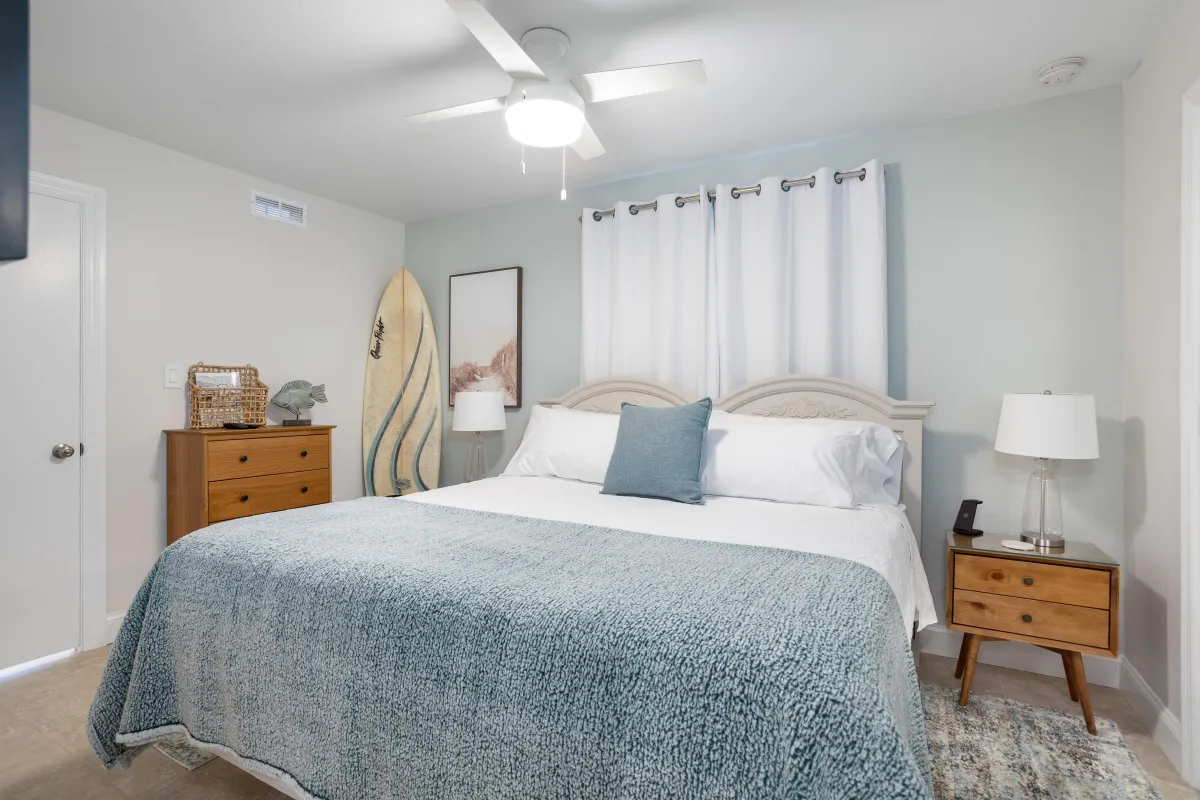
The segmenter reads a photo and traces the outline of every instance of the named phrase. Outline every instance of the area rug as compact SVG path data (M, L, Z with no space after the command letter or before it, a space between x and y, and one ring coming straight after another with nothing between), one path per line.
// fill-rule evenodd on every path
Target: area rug
M194 748L181 737L171 737L155 742L154 747L173 761L189 771L194 770L212 760L217 756Z
M938 800L970 800L975 798L1134 799L1162 799L1113 721L1096 717L1097 736L1087 733L1080 714L1030 706L1011 700L973 694L967 707L958 706L958 689L921 684L933 770L935 795Z
M1042 798L1058 800L1161 800L1161 796L1112 721L1096 717L1098 736L1088 735L1080 715L1031 706L1014 701L974 693L967 707L958 706L958 690L927 684L921 685L937 800L974 800L978 798ZM190 772L216 757L189 745L180 737L158 741L154 747Z

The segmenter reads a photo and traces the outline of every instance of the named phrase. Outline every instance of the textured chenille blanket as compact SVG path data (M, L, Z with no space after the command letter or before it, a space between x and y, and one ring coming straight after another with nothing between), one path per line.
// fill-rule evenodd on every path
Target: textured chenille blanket
M894 595L881 575L852 561L776 549L681 539L380 498L370 498L230 521L189 535L163 551L125 617L89 715L89 739L105 766L126 765L147 744L175 734L286 784L299 797L329 800L464 798L473 799L930 798L929 757L915 667Z

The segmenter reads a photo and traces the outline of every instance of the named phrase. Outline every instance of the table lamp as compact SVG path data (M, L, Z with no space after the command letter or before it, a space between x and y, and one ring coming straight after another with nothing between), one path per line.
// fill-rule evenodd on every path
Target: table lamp
M506 420L504 406L505 399L504 393L496 391L458 391L455 396L455 403L452 430L457 431L470 431L476 434L468 455L463 480L470 482L482 479L486 473L486 450L482 434L486 431L506 430Z
M1064 548L1061 500L1057 479L1052 476L1052 461L1064 459L1098 459L1098 441L1094 397L1089 394L1055 394L1048 391L1041 394L1004 394L995 445L995 451L1036 458L1038 467L1029 478L1022 518L1022 540L1041 548L1055 550Z

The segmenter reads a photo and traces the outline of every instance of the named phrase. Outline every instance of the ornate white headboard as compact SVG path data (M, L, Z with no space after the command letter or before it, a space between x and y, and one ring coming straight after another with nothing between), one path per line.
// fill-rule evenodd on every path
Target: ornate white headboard
M849 419L870 421L889 426L904 438L906 449L902 478L901 498L917 540L921 541L921 500L923 421L935 403L896 400L851 382L832 378L801 376L788 376L753 384L713 403L715 408L730 412L768 417ZM622 401L647 406L676 406L695 401L663 385L639 379L609 379L583 384L560 398L539 401L541 405L558 406L598 412L619 413Z

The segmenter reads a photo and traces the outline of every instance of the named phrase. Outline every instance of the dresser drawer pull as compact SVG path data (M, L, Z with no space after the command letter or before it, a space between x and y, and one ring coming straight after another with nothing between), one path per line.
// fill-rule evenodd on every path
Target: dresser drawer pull
M1022 620L1027 623L1031 623L1033 620L1032 615L1028 614L1023 614L1022 616Z
M244 463L248 461L248 457L247 455L244 455L240 456L239 461Z
M1031 577L1024 577L1023 582L1025 586L1032 586L1034 583L1034 579Z
M242 502L247 502L249 498L248 495L245 494L241 495L240 500Z
M308 489L308 487L307 486L303 486L301 489L301 493L307 493Z
M302 450L300 454L302 458L303 457L307 457L308 453L308 451L306 450Z

